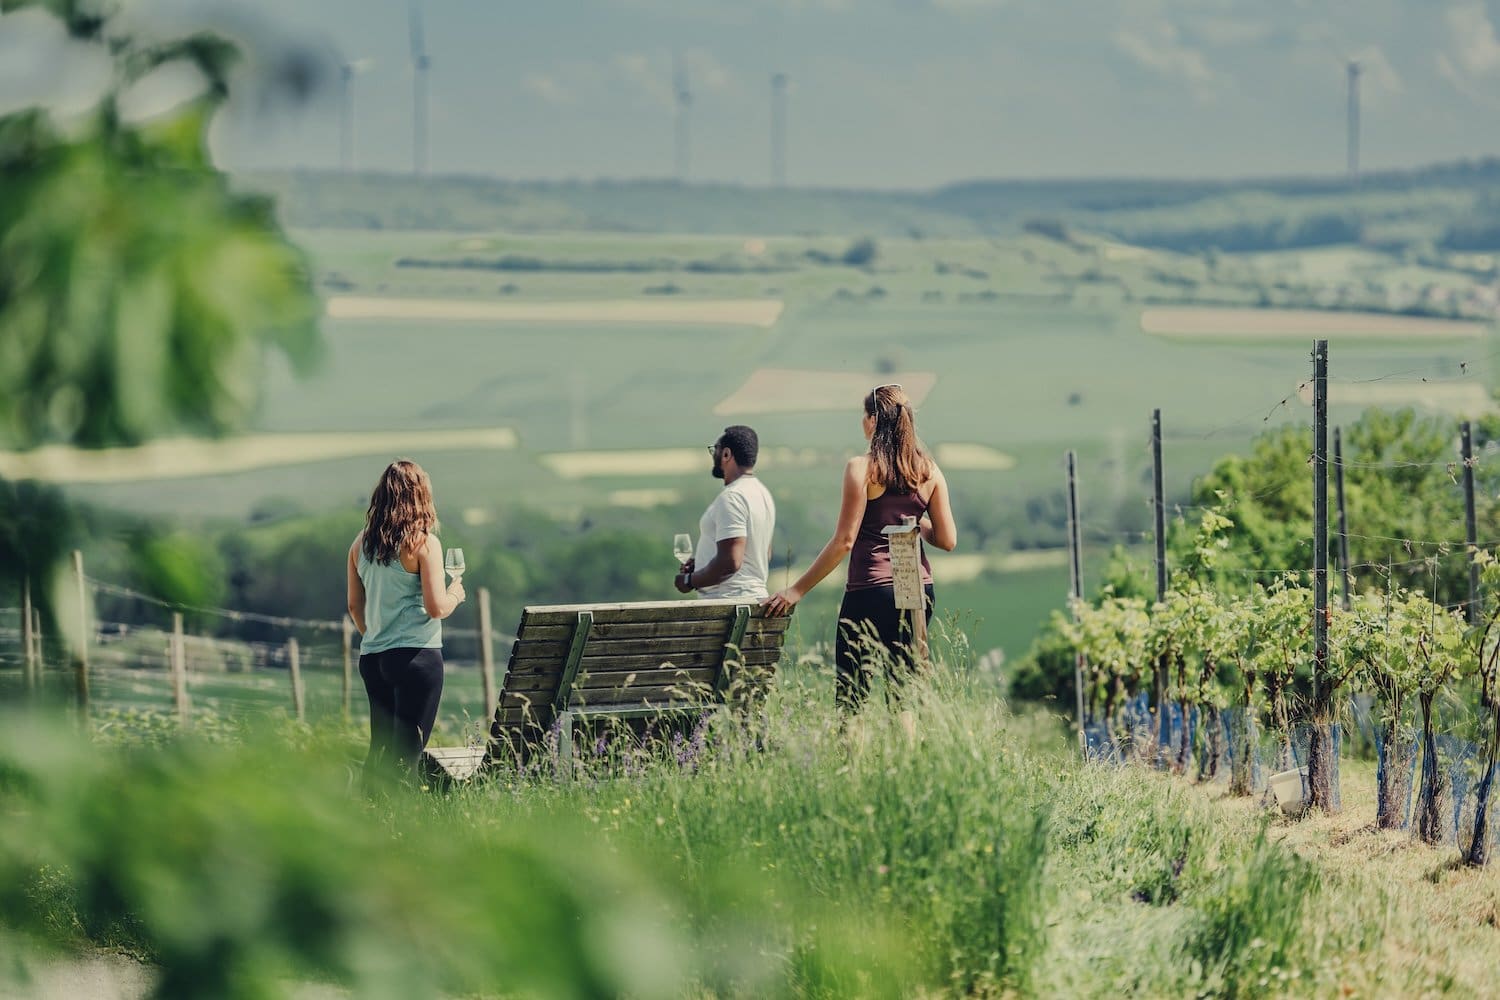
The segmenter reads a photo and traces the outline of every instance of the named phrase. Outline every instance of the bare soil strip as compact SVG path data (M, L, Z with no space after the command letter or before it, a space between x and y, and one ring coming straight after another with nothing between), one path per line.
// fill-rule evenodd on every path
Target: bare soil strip
M1395 381L1383 380L1378 382L1330 383L1329 388L1329 402L1333 405L1354 405L1366 407L1411 406L1441 412L1474 416L1495 412L1498 407L1485 388L1473 380L1425 381ZM1313 401L1311 383L1303 383L1298 390L1298 398L1306 405L1311 406Z
M1197 307L1160 307L1143 310L1140 317L1141 330L1149 334L1202 339L1248 337L1282 338L1303 336L1396 339L1403 338L1472 338L1482 336L1490 327L1480 322L1362 312L1313 310Z
M250 435L217 440L193 438L163 439L132 448L82 450L52 445L27 452L0 452L0 475L13 480L32 479L56 483L111 483L215 476L264 468L310 463L363 455L401 456L437 451L506 450L517 447L517 436L510 428L485 428L468 430L273 434Z
M582 325L632 324L771 327L780 319L784 306L780 300L756 299L728 300L613 300L557 302L492 301L354 296L334 296L325 301L327 316L337 319L356 320L442 321L512 323L560 323Z
M708 476L712 461L703 447L661 449L556 452L540 456L540 462L558 476L565 479L641 476ZM832 475L836 475L841 462L811 449L774 448L761 450L757 466L758 470L795 467L811 467L821 462L828 463Z
M1016 459L1012 456L985 445L972 443L944 443L936 446L935 457L939 465L945 470L968 471L1005 471L1015 467Z

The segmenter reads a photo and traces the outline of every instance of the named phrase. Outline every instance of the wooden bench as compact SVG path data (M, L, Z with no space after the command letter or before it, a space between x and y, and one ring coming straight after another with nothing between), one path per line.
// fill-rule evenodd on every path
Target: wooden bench
M572 762L574 726L590 719L640 719L698 710L724 703L731 695L752 702L764 696L779 660L789 617L765 617L758 602L729 600L526 606L501 684L488 740L485 746L427 749L422 766L426 777L443 784L475 778L498 760L527 760L550 731L557 730L559 761L565 772Z

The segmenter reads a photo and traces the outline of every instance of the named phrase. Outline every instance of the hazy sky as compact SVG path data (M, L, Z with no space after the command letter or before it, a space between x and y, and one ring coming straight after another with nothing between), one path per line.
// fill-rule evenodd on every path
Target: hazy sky
M1344 164L1345 58L1359 58L1364 68L1364 166L1375 169L1500 153L1500 0L841 0L425 0L425 27L431 67L431 170L525 178L663 177L672 174L672 70L674 53L685 68L693 95L691 178L761 184L769 179L769 75L779 70L790 75L789 178L796 185L920 188L974 177L1209 176L1337 173ZM355 80L356 161L360 167L403 170L411 165L411 74L406 0L260 0L223 4L160 1L147 8L247 17L364 67ZM257 115L245 107L216 130L216 152L228 167L336 166L339 153L336 87L299 111ZM12 15L0 18L0 104L31 74L5 40Z

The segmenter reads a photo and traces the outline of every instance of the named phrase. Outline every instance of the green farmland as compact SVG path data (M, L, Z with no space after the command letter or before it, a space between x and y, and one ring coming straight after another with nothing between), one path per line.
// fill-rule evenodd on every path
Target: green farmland
M381 435L429 434L432 446L397 446L432 472L448 539L462 545L464 535L522 508L563 525L600 525L654 535L691 529L715 488L700 452L726 423L751 423L762 435L761 471L783 510L773 572L807 564L833 526L840 463L859 447L858 398L869 385L898 380L917 390L921 431L945 458L960 523L960 554L983 560L939 582L942 606L977 623L973 646L1017 653L1067 587L1062 559L1023 572L1004 569L1007 553L1062 546L1064 452L1077 451L1087 578L1114 544L1141 544L1150 525L1148 427L1152 408L1163 410L1168 497L1179 501L1215 459L1271 426L1305 419L1310 340L1330 335L1336 423L1375 405L1470 413L1489 409L1496 336L1460 308L1412 317L1341 311L1420 290L1461 304L1483 283L1456 261L1422 260L1351 246L1211 256L1147 249L1069 229L949 238L619 233L615 232L402 231L298 228L292 236L309 253L327 309L322 367L306 380L273 363L255 434L363 436L363 450L298 462L296 438L285 439L286 459L203 476L164 460L148 478L71 482L75 499L194 523L262 521L361 509L374 475L388 458ZM444 447L443 434L504 430L513 446ZM806 627L818 634L838 595L831 582L806 607ZM687 322L620 322L625 310L686 310ZM326 602L290 613L335 618L343 600L332 570ZM744 322L708 322L691 314L720 307L746 310ZM573 311L558 321L504 318L560 304ZM667 585L672 566L663 544L660 566L641 568ZM1244 312L1266 303L1307 311ZM1283 326L1259 330L1257 317L1275 315ZM497 607L498 629L519 609ZM1410 336L1381 329L1410 321ZM1186 305L1209 313L1162 313Z

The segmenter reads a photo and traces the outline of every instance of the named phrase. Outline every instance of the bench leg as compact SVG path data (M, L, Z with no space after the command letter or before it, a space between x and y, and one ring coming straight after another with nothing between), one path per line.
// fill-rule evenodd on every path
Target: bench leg
M565 710L559 716L558 751L558 780L564 780L571 777L573 772L573 732L574 714Z

